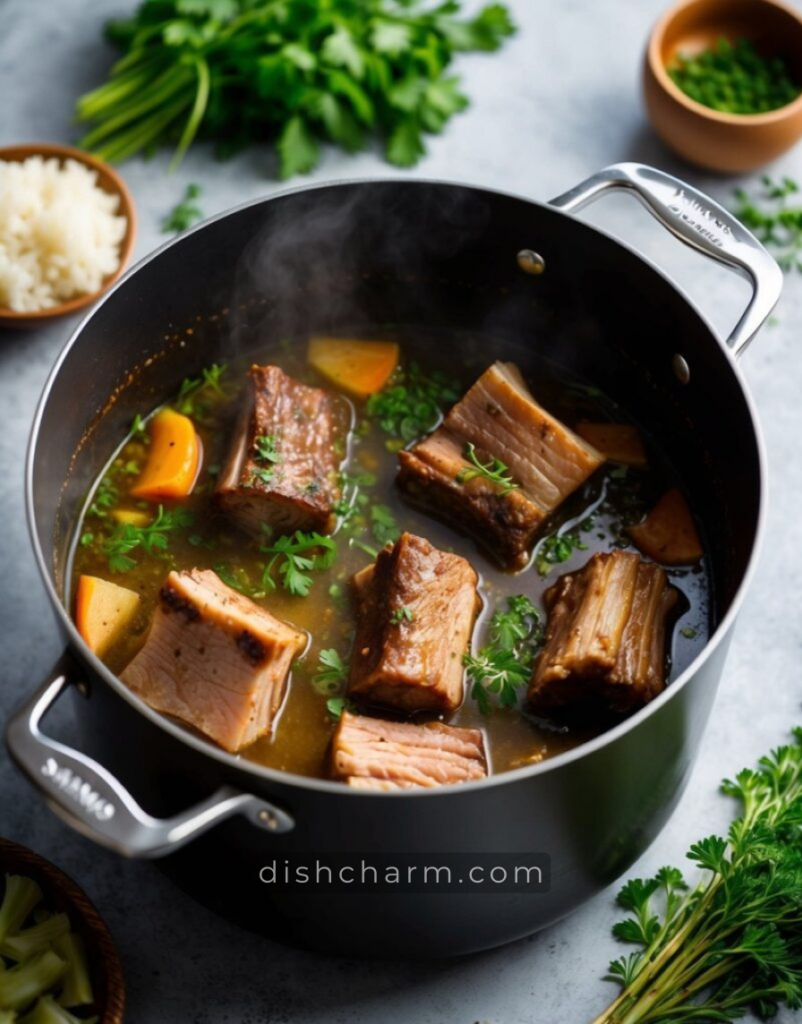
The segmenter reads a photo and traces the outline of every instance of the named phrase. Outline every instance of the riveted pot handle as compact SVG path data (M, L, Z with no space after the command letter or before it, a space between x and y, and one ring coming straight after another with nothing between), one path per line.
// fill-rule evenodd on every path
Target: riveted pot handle
M153 858L172 852L221 821L235 814L245 814L256 826L275 833L290 831L294 826L293 819L283 810L255 796L227 787L218 790L207 799L174 817L157 819L148 814L114 775L94 759L44 735L39 728L42 719L71 684L66 674L59 672L14 713L8 721L6 739L12 757L34 785L42 791L53 811L75 829L102 845L130 857Z
M551 200L551 205L567 212L579 210L609 190L627 190L637 197L664 226L687 245L746 276L752 283L753 293L750 304L726 341L734 356L740 355L766 320L779 299L783 282L783 275L778 265L759 241L731 214L703 193L671 175L656 169L635 163L621 163L607 167L569 191Z

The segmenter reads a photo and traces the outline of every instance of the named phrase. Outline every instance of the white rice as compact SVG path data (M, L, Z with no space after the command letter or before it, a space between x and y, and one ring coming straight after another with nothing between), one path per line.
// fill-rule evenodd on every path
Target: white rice
M118 269L120 262L120 245L126 233L127 221L124 216L116 216L120 197L104 192L97 184L97 172L76 161L34 156L20 162L0 161L0 307L24 313L49 308L75 297L97 291L108 276Z

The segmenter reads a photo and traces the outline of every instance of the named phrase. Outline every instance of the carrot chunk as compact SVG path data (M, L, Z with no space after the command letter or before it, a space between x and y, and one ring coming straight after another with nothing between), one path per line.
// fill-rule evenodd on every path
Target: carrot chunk
M643 553L657 562L668 566L693 564L701 559L703 551L691 511L681 492L675 488L666 491L641 524L629 527L628 531L634 543Z
M356 398L364 398L383 389L397 365L399 356L399 346L394 342L319 337L310 339L308 351L308 363L319 373L337 388Z
M136 592L97 577L82 575L77 585L75 603L75 620L79 633L93 652L101 656L114 644L134 617L139 605L140 597Z
M645 469L648 465L647 455L639 430L631 424L605 423L583 420L576 426L576 433L603 454L608 460L624 464L634 468Z
M154 417L151 426L151 441L147 462L137 482L130 492L133 497L149 500L186 497L190 494L197 478L201 460L201 443L190 418L166 408Z

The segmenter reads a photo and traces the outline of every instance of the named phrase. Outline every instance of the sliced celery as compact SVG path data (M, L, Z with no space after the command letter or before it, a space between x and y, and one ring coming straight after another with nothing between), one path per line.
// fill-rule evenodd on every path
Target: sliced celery
M61 913L52 916L43 922L9 936L0 943L0 954L15 961L20 962L47 948L58 938L67 934L70 930L70 922L66 914Z
M17 965L0 974L0 1009L11 1010L18 1010L26 1007L41 995L54 986L64 973L67 966L66 961L49 949L25 962Z
M16 1024L97 1024L98 1018L78 1018L59 1005L50 995L40 998L33 1009L23 1017L17 1019ZM0 1024L4 1023L0 1017Z
M9 934L14 933L20 929L33 910L42 899L42 892L40 888L33 880L23 876L7 874L5 878L5 889L2 902L0 906L0 942Z
M94 997L84 942L80 935L71 932L59 937L53 944L56 953L66 961L67 968L62 981L59 1003L66 1007L77 1007L93 1003Z

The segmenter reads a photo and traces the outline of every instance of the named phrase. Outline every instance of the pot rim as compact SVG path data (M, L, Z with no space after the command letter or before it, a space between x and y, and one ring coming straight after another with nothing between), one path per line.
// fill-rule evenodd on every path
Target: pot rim
M386 176L317 182L286 188L236 205L205 220L157 247L130 267L82 318L60 351L40 395L29 436L25 469L25 496L27 524L36 562L52 605L69 640L70 646L91 669L133 708L173 738L226 767L275 785L334 794L351 799L436 799L512 783L559 770L614 743L656 713L690 682L731 630L755 573L765 533L767 513L767 480L765 443L755 403L743 374L725 342L719 336L706 315L675 281L646 255L608 231L582 220L581 224L631 253L659 275L693 311L718 345L739 386L750 420L756 445L760 491L757 517L750 556L740 583L728 609L702 650L662 694L636 713L600 735L568 751L534 765L511 770L473 782L467 787L459 784L391 792L373 792L352 789L336 782L273 769L229 753L152 709L136 695L85 645L57 591L37 535L33 493L33 476L42 419L53 386L66 359L96 311L140 269L189 236L233 214L286 196L325 189L370 185L401 184L461 188L511 199L575 220L575 216L543 202L513 192L452 180Z

